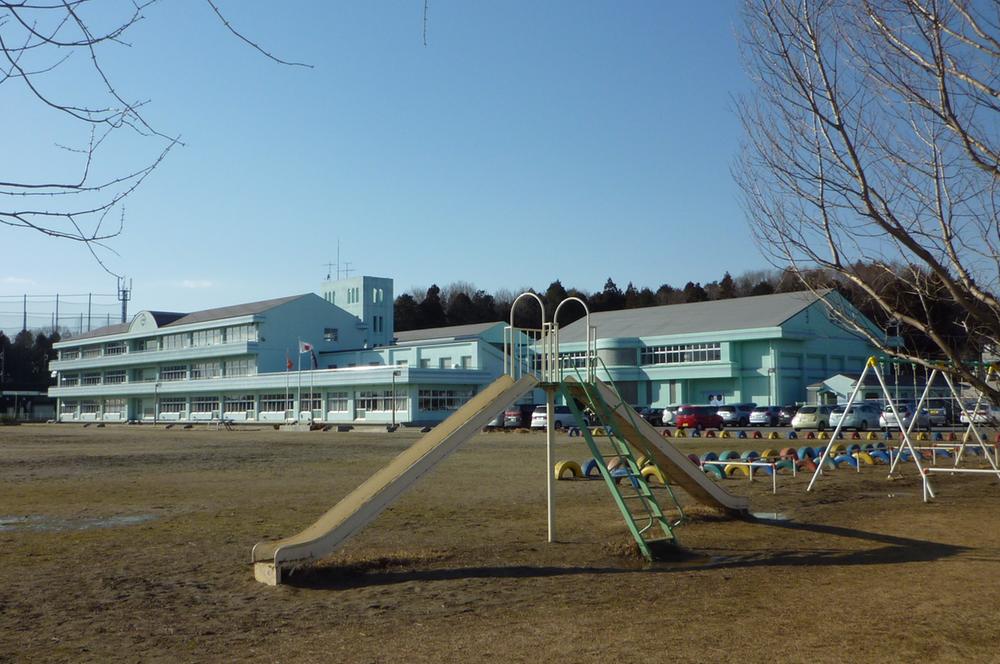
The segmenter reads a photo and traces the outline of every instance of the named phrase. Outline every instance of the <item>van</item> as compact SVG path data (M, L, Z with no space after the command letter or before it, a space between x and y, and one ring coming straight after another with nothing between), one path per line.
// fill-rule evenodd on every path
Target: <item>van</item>
M565 405L555 405L553 411L554 428L558 429L576 425L577 423L575 418L569 407ZM534 411L531 416L530 429L543 429L547 428L547 414L545 405L540 405L535 407ZM584 416L583 426L587 426L590 424Z

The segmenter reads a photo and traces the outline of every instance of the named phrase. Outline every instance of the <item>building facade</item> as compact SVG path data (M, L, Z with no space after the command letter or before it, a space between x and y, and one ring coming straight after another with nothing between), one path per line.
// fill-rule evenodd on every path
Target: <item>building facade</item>
M359 424L432 423L442 420L504 371L504 323L498 322L395 333L392 324L392 280L367 276L322 283L322 296L311 293L190 313L142 311L128 323L108 326L53 345L59 356L49 364L58 381L48 394L58 399L57 416L60 421L144 421L322 422ZM597 376L614 382L628 402L638 405L754 401L761 405L805 401L808 386L838 373L859 372L875 349L834 322L824 299L838 307L850 307L838 294L785 293L781 294L593 314L589 323L597 328ZM560 331L560 360L566 374L577 372L584 362L586 322L582 319ZM542 400L541 393L525 398Z

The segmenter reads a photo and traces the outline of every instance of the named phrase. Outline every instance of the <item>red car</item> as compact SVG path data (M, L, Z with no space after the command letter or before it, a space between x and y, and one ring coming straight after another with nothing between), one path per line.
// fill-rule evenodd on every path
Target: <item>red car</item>
M678 427L691 428L700 427L701 429L716 428L722 428L723 424L722 417L717 414L718 407L714 406L704 406L682 405L675 411L674 424Z

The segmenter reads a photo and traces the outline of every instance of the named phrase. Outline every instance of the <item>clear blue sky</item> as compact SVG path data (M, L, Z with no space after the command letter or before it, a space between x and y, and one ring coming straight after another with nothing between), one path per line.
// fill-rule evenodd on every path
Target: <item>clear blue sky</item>
M125 233L110 243L120 256L105 255L110 267L135 279L133 309L190 310L317 290L340 239L342 256L359 273L394 277L397 293L435 282L469 281L485 289L545 287L554 279L592 292L611 277L621 286L706 281L766 266L753 245L729 171L741 137L730 96L746 85L735 37L737 2L485 2L429 0L428 46L422 45L422 2L230 2L221 4L236 27L282 57L312 63L312 70L271 63L227 33L205 5L195 1L154 5L127 37L131 45L101 52L108 71L126 97L151 99L145 115L163 132L181 135L187 146L176 149L128 202ZM0 226L0 294L112 291L114 284L80 245ZM35 107L9 83L0 87L0 103L17 121L2 129L9 156L0 158L0 178L69 171L68 156L53 144L84 140ZM110 172L140 163L156 146L124 142L110 145L101 167ZM54 89L81 92L69 71L49 79Z

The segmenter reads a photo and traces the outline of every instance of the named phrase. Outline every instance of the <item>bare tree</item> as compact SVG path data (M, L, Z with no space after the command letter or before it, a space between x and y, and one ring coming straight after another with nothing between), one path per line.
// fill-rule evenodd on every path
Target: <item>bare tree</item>
M123 230L126 200L180 142L180 136L160 130L143 116L146 100L121 93L101 62L111 49L127 47L129 31L146 17L144 12L157 0L138 0L111 5L83 0L32 1L0 1L0 86L14 98L21 96L34 103L33 113L79 135L78 145L58 145L74 159L73 174L33 180L0 171L0 224L36 231L52 237L73 240L85 244L104 269L110 271L95 251ZM139 142L135 153L146 153L136 164L121 171L101 167L102 148L125 135ZM237 30L211 0L205 2L228 31L270 59L281 64L308 66L279 59ZM14 168L17 160L7 159L0 169ZM65 85L67 75L75 80L72 86ZM8 124L5 131L16 131L16 127Z
M756 89L737 101L747 139L734 170L757 241L774 265L803 275L803 283L813 288L817 271L830 275L868 297L886 316L932 339L938 358L887 345L884 334L836 310L842 322L887 352L930 367L947 360L967 382L999 399L1000 393L969 366L970 348L996 346L1000 340L998 189L1000 166L1000 3L960 0L746 0L742 35L746 64ZM945 303L958 312L961 335L950 333L935 314Z

